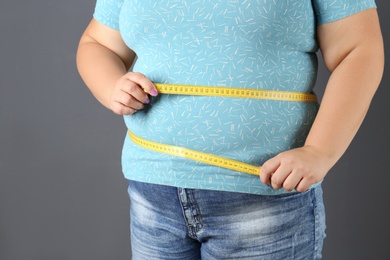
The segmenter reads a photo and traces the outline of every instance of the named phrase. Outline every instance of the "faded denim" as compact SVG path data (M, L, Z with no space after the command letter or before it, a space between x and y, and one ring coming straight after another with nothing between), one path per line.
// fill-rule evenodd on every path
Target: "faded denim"
M262 259L266 260L311 259L321 259L321 254L325 232L325 213L322 195L322 187L318 186L304 193L293 193L271 196L208 190L188 189L129 181L129 194L131 203L131 234L132 254L133 260L148 259L181 259L185 260L198 259Z

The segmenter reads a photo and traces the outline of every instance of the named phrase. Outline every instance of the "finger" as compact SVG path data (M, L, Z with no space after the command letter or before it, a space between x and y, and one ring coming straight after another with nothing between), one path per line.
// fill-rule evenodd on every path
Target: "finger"
M273 173L270 178L270 186L275 190L279 190L282 186L279 182L279 180L275 180L277 179L273 176L275 175Z
M126 92L123 91L121 94L116 97L116 101L124 106L135 109L136 110L140 110L144 108L144 104L141 102L136 98L130 94Z
M134 114L137 110L134 109L129 107L125 106L122 104L118 102L115 102L112 107L111 109L115 114L122 115L130 115Z
M145 104L149 103L150 101L148 96L141 87L136 83L130 80L126 80L122 85L121 88L122 92L118 98L118 102L119 101L125 105L131 107L137 102L137 106L138 107L133 107L139 109L139 105L138 103Z
M295 172L293 172L284 180L283 187L286 190L284 191L290 192L296 188L302 179L301 175Z
M270 180L273 173L277 170L280 165L280 162L276 157L272 158L267 161L262 165L260 175L260 180L266 185L271 185L271 180Z
M156 87L153 83L152 81L151 81L144 75L141 73L133 72L127 74L127 78L131 81L132 81L139 85L143 91L151 95L152 96L157 96L158 94L157 88Z
M314 183L309 182L308 179L309 178L303 178L297 185L295 189L298 192L304 192L308 190L311 186Z
M283 187L284 183L286 179L291 173L291 169L288 167L279 166L277 170L274 173L271 178L271 184L273 188L273 189L278 190Z

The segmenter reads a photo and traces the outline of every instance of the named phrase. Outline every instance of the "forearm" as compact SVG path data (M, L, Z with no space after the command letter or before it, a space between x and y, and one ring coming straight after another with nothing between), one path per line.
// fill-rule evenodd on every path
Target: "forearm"
M107 48L98 43L92 41L82 40L80 43L77 54L77 66L80 74L85 83L99 102L103 104L105 107L109 108L109 103L110 97L116 82L127 72L129 65L126 65L117 55Z
M347 55L338 66L334 69L328 82L318 114L309 134L306 141L305 146L310 146L321 152L328 160L330 167L333 166L346 150L356 134L366 114L373 96L379 84L383 70L383 53L379 50L373 50L373 46L362 46L356 48Z

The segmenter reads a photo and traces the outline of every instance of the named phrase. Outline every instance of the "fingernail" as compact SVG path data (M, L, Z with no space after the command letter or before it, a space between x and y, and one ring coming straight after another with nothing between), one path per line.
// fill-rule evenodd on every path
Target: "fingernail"
M154 88L150 93L151 95L155 97L156 95L157 97L158 93Z
M150 103L150 99L148 97L144 102L145 104L149 104Z

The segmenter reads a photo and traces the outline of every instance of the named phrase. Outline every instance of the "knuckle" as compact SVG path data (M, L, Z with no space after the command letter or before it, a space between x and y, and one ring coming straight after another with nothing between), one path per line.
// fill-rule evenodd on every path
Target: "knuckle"
M306 178L309 183L315 183L316 181L316 177L314 173L311 173L307 175Z
M264 163L261 167L261 173L265 174L269 174L269 168L267 163Z
M296 167L296 168L299 172L303 172L307 171L307 170L305 166L301 164L297 164Z
M272 183L277 184L281 184L282 182L281 178L276 175L273 175L271 181L272 179Z
M123 114L122 113L122 108L120 106L116 105L114 105L111 110L116 114L119 115Z
M283 152L279 154L280 157L279 158L281 162L282 163L288 165L296 165L297 161L296 162L296 157L295 157L292 155L288 153L284 152Z
M124 97L124 101L125 105L129 105L134 99L131 95L127 95Z
M125 114L125 110L126 110L124 106L120 105L122 106L118 106L117 113L120 115L124 115Z
M260 171L260 181L265 184L268 184L269 182L269 176L265 174L262 174Z
M294 167L299 167L301 166L297 165L297 163L295 159L295 158L290 157L286 157L284 160L285 163Z
M127 108L124 106L118 103L113 103L115 104L112 104L111 108L112 112L118 115L122 115L127 114Z
M129 93L130 91L130 93L136 91L138 87L134 82L130 81L129 82L127 85L127 89Z
M118 114L120 115L124 115L125 114L125 110L123 107L118 109Z
M131 74L134 79L136 80L140 80L145 78L144 74L143 74L139 72L134 72Z

